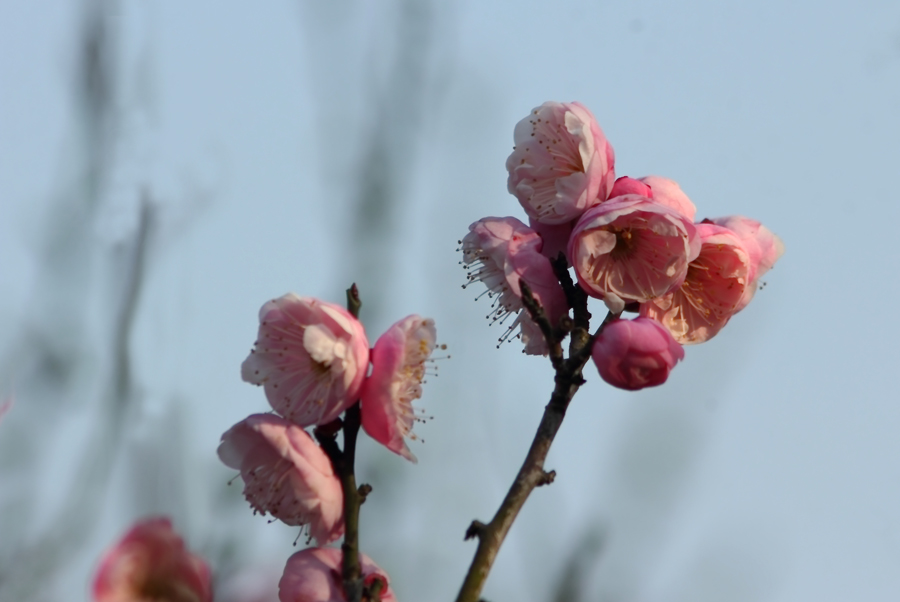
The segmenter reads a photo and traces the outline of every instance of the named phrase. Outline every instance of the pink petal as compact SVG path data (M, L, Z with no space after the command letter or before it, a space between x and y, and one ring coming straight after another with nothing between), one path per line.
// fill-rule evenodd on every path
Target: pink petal
M343 556L341 550L332 548L308 548L292 555L287 561L282 578L279 583L279 602L346 602L341 576ZM380 594L382 602L397 602L386 573L365 554L360 553L360 561L363 577L367 584L373 579L381 579L385 585Z
M411 431L416 420L412 402L422 396L421 384L425 374L425 364L435 347L436 333L433 320L410 315L391 326L377 341L372 353L372 372L365 382L361 395L361 409L362 425L369 435L392 451L415 463L417 460L406 444L405 438L417 439Z
M357 400L368 365L368 344L362 324L340 306L311 298L289 294L264 304L260 312L260 326L255 348L242 365L242 379L250 383L264 386L267 399L275 411L301 427L322 424L332 421Z
M244 482L244 494L254 511L264 515L268 513L288 525L297 526L308 525L310 535L321 545L338 539L343 532L343 493L330 461L314 440L300 427L272 414L255 414L236 424L223 435L218 454L224 464L239 471Z
M186 549L180 536L173 530L169 519L161 517L144 520L134 525L118 543L105 554L95 575L92 590L93 602L141 602L145 600L165 600L169 602L212 602L210 570L201 557L192 554Z
M674 367L684 356L684 350L660 324L647 318L640 317L633 320L617 320L607 325L595 342L592 351L592 357L602 378L611 385L628 390L636 390L663 384Z
M506 164L509 174L507 190L517 198L529 217L547 224L561 224L576 219L589 207L606 199L614 181L614 153L594 117L582 104L547 102L533 110L531 114L516 125L514 133L515 147Z

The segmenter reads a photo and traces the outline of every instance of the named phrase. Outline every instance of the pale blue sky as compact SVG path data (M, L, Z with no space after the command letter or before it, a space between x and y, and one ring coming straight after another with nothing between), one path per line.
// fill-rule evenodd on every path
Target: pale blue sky
M662 175L678 181L704 217L738 213L759 219L784 240L787 251L752 304L711 343L692 348L664 387L634 395L609 388L594 373L574 402L549 461L558 481L534 493L501 554L484 595L491 600L545 600L580 533L595 528L609 536L586 599L652 602L900 600L900 396L896 391L900 329L889 308L900 295L897 174L900 169L900 4L893 2L695 2L443 2L432 10L437 29L426 36L424 109L410 125L392 250L371 260L385 266L383 311L366 322L372 340L391 322L414 311L433 318L453 357L426 388L423 404L435 419L420 428L417 467L368 445L361 475L377 488L369 510L385 523L364 525L364 549L393 574L401 601L452 599L475 547L460 538L471 518L489 519L522 459L552 385L546 361L521 355L515 344L496 349L485 302L473 303L454 249L469 223L485 215L522 215L506 188L505 164L515 122L544 100L581 101L594 112L616 151L617 175ZM198 547L210 531L231 528L205 520L205 490L230 477L213 457L220 433L249 413L267 409L262 392L239 381L239 365L255 338L257 309L266 299L289 291L338 300L348 282L372 276L353 274L349 205L363 138L379 108L370 100L388 87L396 1L258 2L121 2L114 22L121 42L119 143L112 179L93 227L100 250L129 237L136 221L136 187L147 182L159 199L161 224L140 305L133 350L149 416L164 415L175 396L181 401L193 504L186 516ZM71 89L80 2L0 4L0 342L6 347L34 305L38 240L50 201L70 186L74 133ZM264 531L247 545L280 569L294 534L257 517L234 528ZM86 556L68 578L73 585L108 541L124 528L133 510L113 508ZM92 314L102 322L103 263L98 263Z

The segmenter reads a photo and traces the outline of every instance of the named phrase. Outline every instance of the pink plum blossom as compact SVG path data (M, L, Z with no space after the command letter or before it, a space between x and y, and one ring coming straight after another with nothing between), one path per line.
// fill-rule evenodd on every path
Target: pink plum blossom
M663 384L678 361L684 358L684 350L664 327L649 318L639 317L633 320L616 320L607 325L596 340L592 349L592 357L602 378L608 383L616 387L628 390L635 390Z
M514 149L506 164L509 173L508 189L519 201L529 217L547 224L561 224L578 218L587 208L606 199L615 180L614 169L614 152L592 114L580 103L545 102L517 124L514 131Z
M546 342L539 328L524 309L521 297L520 279L528 284L535 299L539 301L552 324L556 324L568 311L565 295L549 261L541 252L542 241L539 234L514 217L486 217L470 225L470 231L461 242L464 264L469 270L467 275L469 282L481 281L488 287L487 295L495 298L489 318L502 322L515 313L516 318L500 338L501 342L508 340L517 327L521 329L521 338L525 344L524 353L543 356L548 353Z
M406 444L405 437L417 439L411 432L416 419L412 402L422 396L421 384L426 372L425 363L435 348L436 332L433 320L410 315L394 324L378 339L372 351L372 372L365 382L361 394L361 424L369 435L392 451L415 463L417 460Z
M748 276L749 283L735 311L739 311L745 307L753 297L758 287L759 281L763 275L771 269L784 252L784 246L779 237L774 234L759 222L742 216L729 216L707 220L733 231L741 239L748 253L750 261L750 270Z
M604 299L614 312L620 312L626 301L645 302L662 296L680 286L687 273L688 264L697 256L700 247L695 227L686 217L641 195L626 194L593 207L585 213L575 226L569 245L569 255L581 286L590 295Z
M675 339L682 344L697 344L708 340L721 330L737 310L749 281L750 258L740 238L729 229L710 223L701 223L696 226L701 242L700 254L689 265L686 278L678 289L663 297L655 299L641 306L641 315L656 320L666 327Z
M304 427L331 422L356 401L368 367L368 343L362 324L342 307L313 298L300 296L290 293L263 305L260 311L260 327L255 347L242 366L242 380L264 387L267 399L275 411L294 423Z
M628 194L635 194L643 196L647 198L653 199L653 195L651 187L640 180L632 178L628 176L621 176L615 181L608 198L611 199Z
M0 403L0 420L12 407L13 403L13 399L14 398L10 397Z
M92 590L93 602L145 602L149 601L182 602L212 602L210 570L204 560L188 551L179 535L174 531L169 518L152 518L138 523L112 548L106 552L95 575Z
M334 472L329 459L309 434L297 425L272 414L254 414L236 424L223 435L218 451L219 458L229 467L240 471L244 484L244 494L254 511L263 514L267 513L291 526L308 525L310 535L321 545L335 540L344 532L343 495L340 482Z
M292 555L288 560L282 577L279 584L279 602L347 602L343 589L341 573L342 554L341 550L332 548L308 548ZM367 556L360 553L360 561L364 582L367 586L378 580L382 581L383 585L380 595L382 602L396 602L396 598L390 586L386 573Z

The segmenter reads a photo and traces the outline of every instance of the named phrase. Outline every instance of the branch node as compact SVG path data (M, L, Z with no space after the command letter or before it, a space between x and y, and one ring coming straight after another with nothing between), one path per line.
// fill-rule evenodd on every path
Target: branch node
M371 485L366 483L362 483L358 488L357 491L360 498L360 505L362 505L366 500L368 494L372 492L373 489Z
M542 471L541 475L536 485L538 487L548 485L554 482L556 475L556 470L546 471Z
M486 525L478 520L474 520L471 524L466 531L465 535L464 540L467 541L476 537L480 539L483 535L486 529Z

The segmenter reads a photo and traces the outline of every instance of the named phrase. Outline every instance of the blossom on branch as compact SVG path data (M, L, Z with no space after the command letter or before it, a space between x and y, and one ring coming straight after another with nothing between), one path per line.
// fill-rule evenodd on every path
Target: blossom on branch
M688 265L699 253L699 241L695 227L688 218L670 208L638 194L626 194L596 206L585 213L575 226L569 244L569 256L575 269L579 284L589 295L604 299L612 311L618 313L627 301L645 302L662 296L681 285L686 275Z
M279 602L346 602L346 597L343 590L341 565L343 556L341 550L332 548L308 548L292 555L288 560L282 577L279 583ZM369 586L376 581L381 581L382 586L380 597L382 602L396 602L395 596L390 587L386 573L367 556L359 553L360 561L365 586Z
M507 160L509 193L515 195L529 217L547 224L560 224L576 219L589 207L606 199L615 179L613 150L591 112L579 103L546 102L517 124L514 131L514 150Z
M264 387L267 399L274 410L290 421L301 426L319 425L333 421L348 407L356 402L368 367L368 343L362 324L342 307L313 298L300 296L290 293L263 305L259 313L260 327L255 347L242 365L242 380Z
M340 482L334 472L330 460L308 433L298 426L273 414L254 414L236 424L223 435L218 451L219 458L229 467L240 471L244 484L244 494L254 511L264 515L267 513L291 526L308 526L309 533L321 546L335 540L344 532L343 509L343 495Z
M742 216L737 215L705 220L731 230L742 242L749 255L750 267L748 278L749 283L735 311L741 311L752 299L757 289L760 278L771 269L784 252L784 246L779 237L774 234L759 222Z
M636 390L663 384L674 367L684 356L684 350L664 327L651 319L640 317L633 320L616 320L606 325L596 340L592 349L592 357L603 380L616 387L628 390Z
M151 518L138 523L112 548L105 554L95 575L92 590L92 602L145 602L150 600L172 602L212 602L210 569L203 559L187 550L182 539L173 529L169 518Z
M365 381L361 394L361 416L362 426L369 435L392 451L415 463L417 458L408 448L404 438L417 439L412 431L416 418L412 402L422 396L421 384L426 373L425 363L435 348L436 332L433 320L410 315L394 324L378 339L372 351L372 373Z
M470 225L469 232L461 242L464 264L468 270L467 277L470 283L482 281L488 288L487 294L494 299L491 313L486 316L494 322L502 323L511 316L515 315L515 319L500 338L501 343L507 340L515 333L517 328L521 330L520 336L525 344L524 352L533 355L547 355L548 348L540 329L523 308L520 280L526 282L530 288L535 299L541 304L551 324L556 325L568 312L567 299L548 259L540 253L542 242L539 234L514 217L486 217Z
M740 238L729 229L710 223L701 223L696 226L701 242L700 254L689 265L686 277L678 289L662 297L643 304L640 311L641 315L656 320L666 327L680 344L695 344L707 341L720 331L736 312L748 286L750 269L750 258Z

